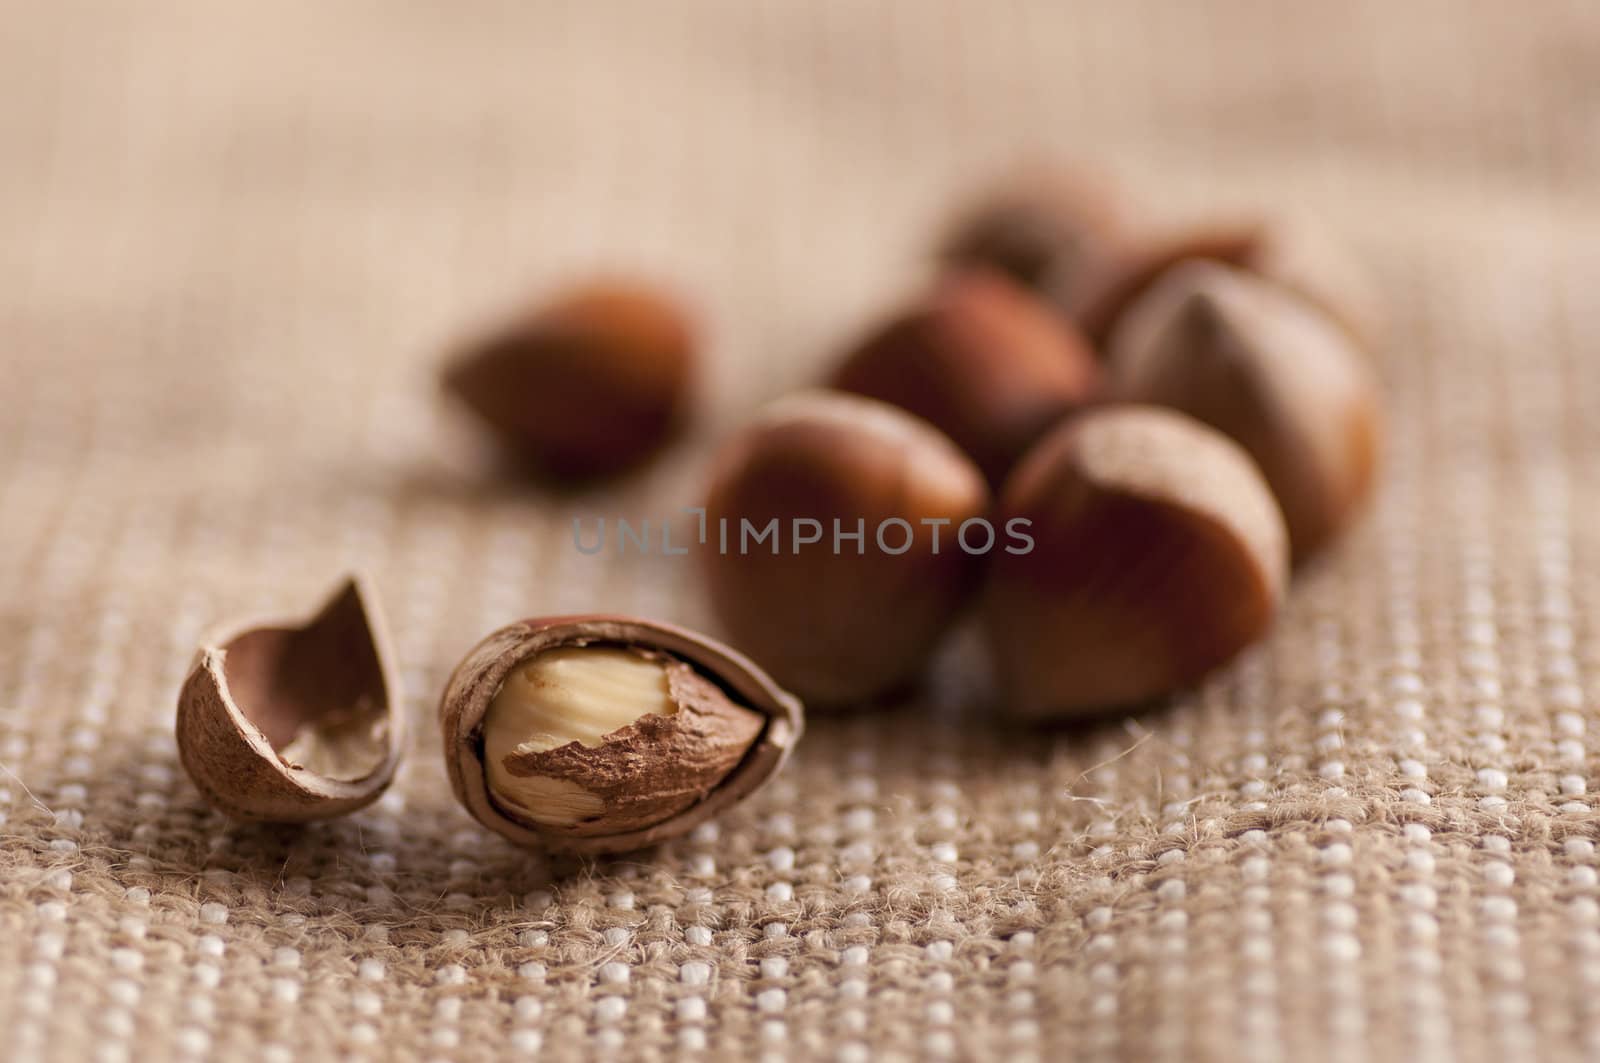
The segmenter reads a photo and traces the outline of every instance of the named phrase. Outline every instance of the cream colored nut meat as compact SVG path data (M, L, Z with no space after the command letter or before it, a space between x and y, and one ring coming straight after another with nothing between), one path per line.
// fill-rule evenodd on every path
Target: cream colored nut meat
M576 836L611 835L655 825L698 803L730 774L762 732L766 715L733 702L722 689L680 660L663 653L630 647L588 644L545 649L515 666L491 701L482 724L484 766L491 799L511 818Z

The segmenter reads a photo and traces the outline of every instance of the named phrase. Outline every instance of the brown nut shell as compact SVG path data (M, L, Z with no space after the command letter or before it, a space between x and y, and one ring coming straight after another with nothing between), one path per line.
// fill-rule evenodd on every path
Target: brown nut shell
M1097 274L1071 294L1058 294L1057 302L1097 346L1105 343L1124 311L1168 271L1179 263L1196 259L1216 261L1238 266L1244 265L1255 247L1259 231L1256 225L1226 225L1197 229L1136 247L1115 260L1106 262Z
M1345 330L1309 303L1250 274L1210 262L1188 262L1174 269L1126 312L1110 343L1111 394L1116 400L1177 408L1223 432L1244 447L1257 463L1285 515L1294 561L1306 560L1352 522L1374 487L1381 435L1381 394L1372 370Z
M1065 297L1109 259L1121 252L1127 240L1126 210L1110 180L1077 168L1037 164L1027 166L994 183L986 193L957 216L940 241L939 256L946 264L962 270L974 266L997 270L1025 287Z
M603 280L576 286L469 346L443 373L444 387L467 405L492 431L507 452L536 473L558 481L577 482L616 475L641 464L659 450L687 417L697 360L695 330L686 310L670 295L638 280Z
M1268 630L1287 581L1287 549L1283 521L1270 492L1246 453L1225 436L1185 415L1151 406L1106 406L1082 415L1047 436L1011 477L1001 498L1000 521L1026 520L1035 545L1025 553L1000 552L992 558L982 604L982 623L1009 712L1030 719L1064 718L1144 702L1191 684L1231 659Z
M1029 447L1058 421L1093 398L1101 375L1095 355L1073 326L1034 295L990 269L967 269L941 278L928 295L877 328L857 345L833 374L832 387L898 405L942 430L975 461L993 488L998 486Z
M804 729L804 707L745 656L718 641L673 625L625 616L598 614L528 619L490 633L470 651L453 672L438 708L446 769L455 795L477 822L524 847L591 855L633 851L678 837L745 798L779 771ZM744 707L765 715L766 724L737 765L701 800L658 823L614 834L583 835L519 820L492 797L488 786L481 731L490 704L516 665L546 650L596 644L631 647L668 655L688 664ZM635 755L649 755L643 744Z
M812 708L852 706L913 682L973 591L983 558L963 552L956 539L965 523L986 518L991 497L980 471L951 440L925 421L887 403L843 392L819 391L789 395L766 407L724 443L714 461L707 494L708 548L703 551L708 596L728 636ZM775 525L780 541L747 547L741 534L745 522L756 528ZM865 531L859 543L834 538L835 523ZM803 521L813 521L818 538L801 544L792 531ZM894 538L877 538L887 526Z
M1379 299L1362 270L1320 226L1301 217L1200 227L1154 241L1103 262L1100 270L1069 293L1056 292L1056 300L1098 346L1108 340L1123 314L1174 267L1195 260L1216 262L1244 270L1287 290L1319 308L1343 326L1362 349L1371 349L1383 341L1384 325Z
M233 818L250 821L302 822L344 815L376 800L391 782L403 751L404 726L399 683L374 593L362 579L352 577L313 618L299 626L270 623L239 625L202 647L179 695L175 734L182 764L209 804Z

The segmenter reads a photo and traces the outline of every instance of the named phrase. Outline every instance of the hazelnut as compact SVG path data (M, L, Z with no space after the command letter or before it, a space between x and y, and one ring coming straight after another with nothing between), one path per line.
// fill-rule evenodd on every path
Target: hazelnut
M1199 228L1135 248L1117 259L1105 262L1096 276L1080 285L1074 295L1059 302L1095 344L1105 343L1122 314L1173 267L1194 260L1207 260L1237 267L1282 287L1320 308L1346 328L1361 347L1372 348L1381 342L1383 326L1377 298L1360 269L1317 225L1301 218Z
M873 331L843 362L831 379L834 387L891 403L922 417L944 432L974 460L991 484L997 486L1024 452L1052 425L1091 398L1100 377L1095 355L1062 318L1029 293L998 274L985 270L966 270L943 278L928 296Z
M1381 432L1379 389L1366 362L1347 334L1323 313L1284 290L1239 271L1211 263L1194 262L1175 269L1126 312L1110 344L1111 392L1117 400L1165 405L1182 410L1233 438L1254 458L1283 510L1295 561L1309 557L1348 524L1372 490Z
M298 626L275 622L240 624L202 646L179 695L175 734L182 765L210 805L229 816L248 821L300 822L342 815L376 801L392 780L403 746L403 715L395 711L401 694L372 590L353 578L310 620Z
M628 851L676 837L746 796L779 769L803 729L803 708L745 657L711 639L677 627L635 618L598 615L527 620L492 632L467 654L449 681L439 709L447 771L457 797L480 823L522 845L590 854Z
M617 474L637 466L657 452L686 416L696 360L694 331L686 312L670 297L638 282L593 282L568 291L469 347L444 373L444 386L468 405L497 436L508 453L538 473L561 481L579 481Z
M959 215L940 242L940 258L957 269L975 266L995 269L1024 286L1059 297L1069 297L1079 283L1119 250L1124 240L1123 206L1106 181L1084 172L1059 167L1033 166L1000 181L983 197Z
M1010 710L1026 718L1060 717L1143 702L1193 683L1229 660L1268 629L1287 580L1285 531L1276 504L1248 455L1225 436L1180 413L1143 406L1107 406L1081 415L1053 431L1027 456L1005 486L999 505L1001 519L1028 519L1034 544L1030 552L999 552L992 557L981 608L982 624Z
M724 444L714 463L706 509L711 543L704 553L711 603L733 640L809 702L839 705L887 692L912 680L969 595L978 561L961 543L984 543L985 518L990 495L977 468L951 441L929 424L889 404L833 391L794 395L773 403ZM769 537L750 542L750 533Z

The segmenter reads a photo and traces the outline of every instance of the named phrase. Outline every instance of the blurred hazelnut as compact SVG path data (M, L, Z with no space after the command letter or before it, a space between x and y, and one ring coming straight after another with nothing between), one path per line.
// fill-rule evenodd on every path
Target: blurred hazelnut
M832 377L833 387L895 404L931 422L971 456L992 485L998 485L1020 457L1044 432L1091 397L1100 378L1097 360L1068 323L1033 296L996 273L968 269L943 278L929 295L875 330L845 360Z
M993 555L982 601L982 622L1009 710L1023 717L1045 719L1140 703L1194 683L1235 656L1269 628L1287 579L1284 524L1272 496L1248 456L1226 437L1182 414L1152 407L1109 405L1081 415L1053 431L1027 456L1004 487L998 519L1031 521L1032 551Z
M707 504L707 575L711 602L732 640L786 686L810 702L839 705L885 693L913 679L969 594L979 559L962 546L961 536L976 547L986 541L981 529L963 526L985 517L990 495L977 468L953 443L930 425L894 406L850 394L815 392L788 397L771 405L724 444L714 464ZM753 540L765 530L777 537Z
M958 268L977 266L996 269L1026 287L1052 294L1052 298L1070 298L1081 280L1122 247L1124 235L1123 207L1107 181L1081 171L1052 166L1031 166L995 184L984 196L960 214L940 242L941 260Z
M1378 298L1361 270L1322 228L1304 219L1278 219L1271 221L1199 228L1137 247L1111 262L1079 287L1076 297L1061 304L1094 343L1103 344L1111 335L1121 315L1173 267L1192 260L1208 260L1234 266L1280 286L1320 308L1347 329L1359 345L1369 350L1382 342L1383 324Z
M1347 333L1324 314L1283 289L1226 266L1195 261L1175 268L1126 312L1110 343L1110 392L1120 401L1161 404L1182 410L1238 441L1257 463L1283 510L1295 561L1306 559L1349 523L1372 490L1381 432L1380 395L1373 374Z
M613 475L637 466L657 451L686 416L695 369L695 342L689 317L673 298L635 281L605 281L574 288L474 344L444 372L444 382L497 436L507 451L538 473L556 480L577 481Z

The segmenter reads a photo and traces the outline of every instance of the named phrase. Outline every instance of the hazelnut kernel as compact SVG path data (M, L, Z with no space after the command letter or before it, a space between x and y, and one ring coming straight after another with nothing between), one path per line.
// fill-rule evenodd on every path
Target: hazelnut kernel
M513 816L544 827L564 829L581 836L611 834L651 826L697 802L731 770L760 733L766 717L738 704L680 660L630 647L587 645L545 650L518 664L490 703L483 725L484 757L490 796Z

